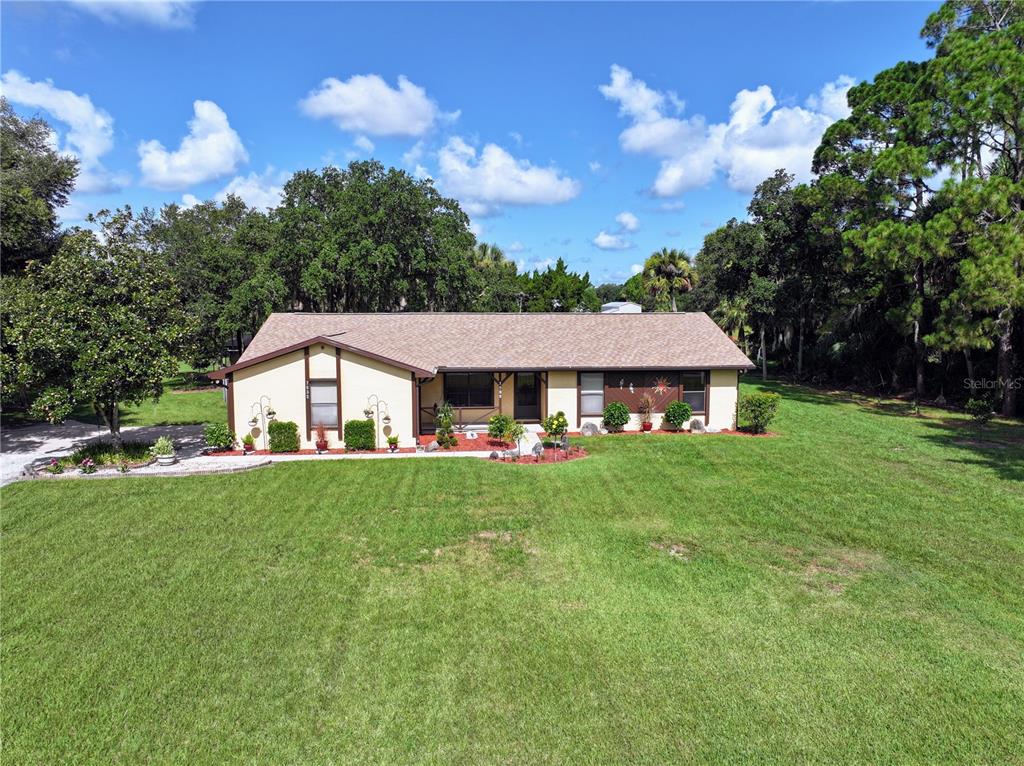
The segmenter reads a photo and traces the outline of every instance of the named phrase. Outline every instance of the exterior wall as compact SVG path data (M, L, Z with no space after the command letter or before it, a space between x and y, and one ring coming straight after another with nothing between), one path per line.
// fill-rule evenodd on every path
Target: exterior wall
M736 425L735 419L737 402L738 386L738 372L734 370L710 370L710 397L709 410L710 420L708 424L724 429L734 429Z
M548 376L547 405L544 416L552 415L559 411L564 412L571 431L575 429L578 410L577 383L578 376L576 371L549 371Z
M723 429L734 429L736 425L735 420L737 397L738 372L734 370L710 370L707 404L708 414L695 416L708 425ZM630 421L625 427L625 431L638 431L642 429L639 414L631 414ZM653 412L652 417L653 429L660 429L662 425L663 412ZM581 419L580 426L587 422L601 426L601 416L586 416ZM570 428L574 421L570 418Z
M230 424L239 440L247 433L253 433L257 449L266 449L268 444L262 421L255 427L249 426L249 420L259 409L260 397L269 397L270 404L276 412L276 419L282 421L293 421L299 425L300 441L304 440L306 424L305 381L305 363L303 350L299 350L234 372L232 386L234 401L234 422ZM264 408L268 400L264 399Z
M305 449L315 448L315 433L307 440L305 373L305 357L302 349L237 371L233 374L234 422L230 424L240 440L244 434L252 432L258 449L265 449L268 445L261 422L255 429L249 425L254 406L263 396L268 397L279 421L294 421L299 427L300 446ZM398 433L401 447L414 446L416 442L413 427L411 374L405 370L348 352L341 352L342 399L339 420L362 418L370 396L375 394L388 405L391 422L389 427L382 427L379 447L385 447L387 434ZM338 363L334 347L316 344L310 348L309 367L311 379L336 379ZM329 446L333 448L343 446L342 438L337 429L327 429Z
M378 448L387 447L386 436L396 434L400 436L399 447L410 447L416 444L412 406L413 390L413 380L410 372L370 358L360 356L351 352L343 351L341 357L342 381L342 420L361 419L374 394L387 405L387 411L391 419L390 426L382 426L378 436Z
M502 413L512 415L514 406L514 379L510 375L500 387L496 381L493 385L493 407L485 407L461 408L464 424L486 425L488 419L495 414ZM436 377L421 385L420 398L420 407L429 407L433 405L440 405L444 400L444 373L438 373ZM430 414L422 413L421 420L423 426L434 426L434 419ZM495 373L503 377L508 373Z

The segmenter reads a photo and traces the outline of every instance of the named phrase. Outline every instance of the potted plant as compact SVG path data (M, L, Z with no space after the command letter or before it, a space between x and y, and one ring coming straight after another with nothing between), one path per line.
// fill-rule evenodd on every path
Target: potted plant
M165 436L160 436L150 448L150 452L156 459L159 464L164 466L173 464L176 460L175 452L173 443L169 437Z
M641 427L644 432L651 432L653 425L651 419L655 404L653 399L648 393L641 397L638 407L638 411L641 419Z
M316 439L315 445L318 453L325 453L328 449L328 444L325 427L323 423L319 423L315 425Z
M255 441L253 437L250 433L244 435L242 440L243 452L247 454L254 452L255 448Z
M389 435L387 438L388 447L391 452L397 452L398 449L399 437L398 435Z

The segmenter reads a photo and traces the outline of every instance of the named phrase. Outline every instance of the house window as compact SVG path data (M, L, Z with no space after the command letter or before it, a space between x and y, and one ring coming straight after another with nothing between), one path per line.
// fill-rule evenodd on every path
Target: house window
M603 373L580 372L580 385L581 415L586 416L602 415L604 408L604 385L605 381Z
M457 407L493 407L493 381L490 373L446 373L444 377L444 396L446 401Z
M320 423L329 428L338 428L338 411L337 384L335 380L316 380L309 383L311 421L310 426L314 428Z
M697 372L684 372L680 374L680 383L682 387L682 400L691 405L692 411L696 414L704 414L706 405L705 398L705 391L706 373L702 371Z

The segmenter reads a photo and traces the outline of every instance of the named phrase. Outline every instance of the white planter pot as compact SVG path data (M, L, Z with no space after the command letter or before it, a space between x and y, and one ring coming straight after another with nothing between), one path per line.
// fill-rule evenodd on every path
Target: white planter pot
M174 464L176 461L176 455L160 455L156 457L158 465L167 466Z

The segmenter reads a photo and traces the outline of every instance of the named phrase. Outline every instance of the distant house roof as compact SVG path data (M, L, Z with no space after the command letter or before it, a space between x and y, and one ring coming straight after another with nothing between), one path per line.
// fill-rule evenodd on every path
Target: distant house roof
M268 318L236 364L211 374L222 378L226 373L319 341L394 364L426 377L447 370L668 369L751 369L754 365L705 313L398 313L350 314L274 313Z
M602 304L601 309L602 313L642 313L642 306L634 302L626 301L615 301Z

